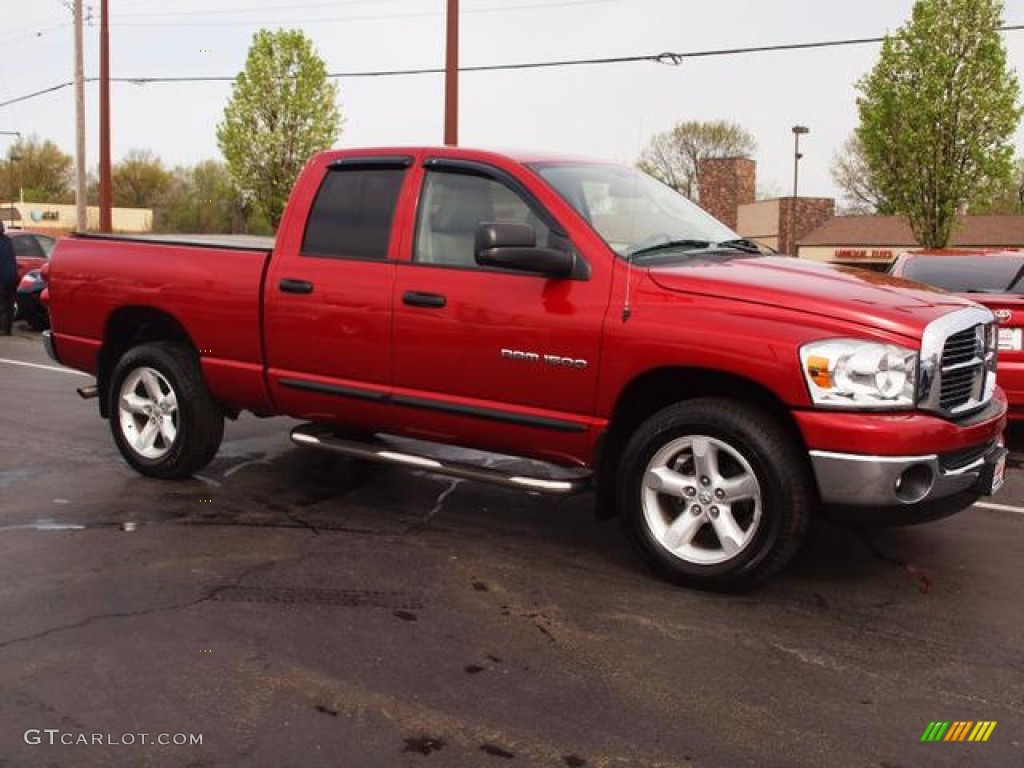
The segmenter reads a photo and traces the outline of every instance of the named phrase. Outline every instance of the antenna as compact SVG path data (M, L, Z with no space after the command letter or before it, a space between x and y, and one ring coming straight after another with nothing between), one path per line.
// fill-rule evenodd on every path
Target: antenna
M628 322L632 314L632 307L631 303L632 295L632 260L635 244L625 252L627 270L624 302L622 310L622 323ZM635 207L631 206L629 213L630 217L630 230L635 237L636 228L637 212ZM631 198L635 198L637 189L639 185L639 180L637 176L633 174L631 181L633 188ZM634 171L634 174L639 172Z
M632 252L627 250L626 257L626 266L627 270L624 302L622 310L622 321L625 322L629 320L632 314L631 301L632 265Z

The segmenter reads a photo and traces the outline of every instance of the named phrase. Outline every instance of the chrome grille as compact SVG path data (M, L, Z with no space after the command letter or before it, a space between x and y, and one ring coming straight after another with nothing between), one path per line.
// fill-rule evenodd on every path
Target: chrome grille
M943 353L943 366L956 365L969 362L975 357L979 343L983 343L983 339L979 340L977 330L981 326L976 326L950 336L945 343Z
M995 356L993 324L995 319L987 309L970 308L958 311L932 322L926 329L922 342L920 393L922 408L935 411L947 417L954 417L968 414L979 409L989 402L995 390Z
M958 409L970 404L972 400L976 403L980 401L984 386L985 370L985 326L977 325L962 331L955 333L948 338L943 348L940 399L940 408L951 413Z

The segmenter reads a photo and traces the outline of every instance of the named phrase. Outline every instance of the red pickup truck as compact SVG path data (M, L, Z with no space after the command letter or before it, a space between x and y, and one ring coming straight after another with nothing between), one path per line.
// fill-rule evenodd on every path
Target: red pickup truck
M769 256L663 185L632 168L571 158L501 154L452 148L389 148L323 152L312 159L294 188L273 249L96 236L76 236L59 242L49 268L50 352L61 363L94 374L99 406L126 461L143 474L172 479L197 472L215 456L226 418L245 410L262 415L284 414L308 422L291 433L300 445L543 493L570 493L594 486L599 514L620 514L628 537L655 571L672 581L710 589L744 589L775 573L794 555L815 512L831 508L876 521L907 523L963 510L1002 484L1006 399L995 383L996 325L988 308L878 274ZM435 444L459 446L531 459L527 462L452 463Z

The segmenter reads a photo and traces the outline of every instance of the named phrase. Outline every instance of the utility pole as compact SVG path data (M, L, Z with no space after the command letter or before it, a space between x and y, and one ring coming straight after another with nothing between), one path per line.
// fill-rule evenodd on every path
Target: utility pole
M83 232L88 230L87 207L85 113L83 31L83 0L74 0L74 32L76 140L76 231Z
M445 111L444 144L450 146L456 146L458 142L458 78L459 56L459 0L447 0L447 30L446 53L445 92Z
M112 198L111 165L110 106L109 28L108 0L101 0L100 41L100 142L99 183L100 231L104 233L112 233Z

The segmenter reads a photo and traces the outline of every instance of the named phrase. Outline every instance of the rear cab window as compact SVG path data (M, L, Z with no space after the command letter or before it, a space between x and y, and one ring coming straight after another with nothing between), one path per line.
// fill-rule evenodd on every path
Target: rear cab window
M387 259L394 215L407 167L400 161L364 165L360 164L332 166L327 172L317 193L308 218L300 252L301 256L311 257L382 261Z

